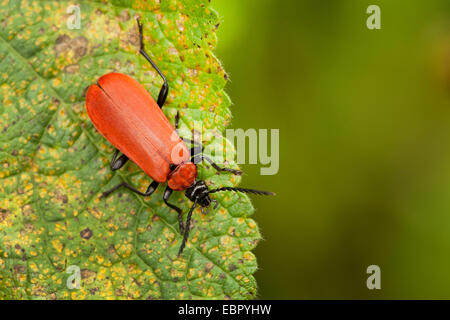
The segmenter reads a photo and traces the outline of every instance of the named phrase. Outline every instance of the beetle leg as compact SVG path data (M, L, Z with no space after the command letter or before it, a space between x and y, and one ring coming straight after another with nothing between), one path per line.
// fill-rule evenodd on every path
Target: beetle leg
M182 139L186 142L190 142L188 143L195 145L201 149L201 153L203 150L203 145L199 142L198 141L186 138L184 138Z
M222 167L218 166L217 164L213 162L213 160L206 156L202 154L197 154L199 155L194 155L193 158L192 162L195 164L201 162L202 160L206 160L216 171L220 172L227 171L225 172L230 172L233 174L238 175L242 175L242 171L234 169Z
M119 169L125 165L128 160L128 158L127 156L123 154L118 158L117 157L119 153L119 151L117 148L112 158L110 165L111 170L113 170L114 171Z
M193 205L189 211L188 214L186 221L186 227L183 238L182 243L179 249L177 257L178 256L179 258L184 249L188 238L189 236L190 226L192 214L197 205L196 199Z
M202 143L199 142L194 139L191 139L182 137L182 140L186 143L187 143L191 144L191 148L190 153L192 158L193 157L197 155L201 155L203 152L203 147Z
M182 138L183 142L188 142L192 144L191 153L192 161L195 165L196 164L204 160L205 160L211 164L211 165L216 171L221 172L223 171L230 172L236 175L242 175L242 171L223 167L218 166L217 164L213 162L213 160L203 154L203 145L197 141L190 139L186 138Z
M177 113L175 117L175 128L177 132L179 128L179 122L180 118L179 111L177 111Z
M104 191L100 197L100 198L104 198L108 196L113 192L122 187L124 187L132 191L133 192L143 196L150 196L157 188L159 184L158 182L154 181L149 185L145 193L142 192L124 182L121 183L115 186L109 190L105 192Z
M158 97L157 103L160 108L162 108L166 100L168 93L169 88L168 85L167 81L165 77L161 71L147 53L146 53L144 44L143 39L143 25L137 17L137 22L139 31L140 43L140 52L153 67L161 77L163 79L164 83L160 90Z
M178 207L169 203L168 204L168 200L172 194L173 190L168 187L167 186L164 192L163 199L167 206L168 206L176 211L177 211L178 215L179 225L180 233L183 233L184 228L182 218L182 210Z

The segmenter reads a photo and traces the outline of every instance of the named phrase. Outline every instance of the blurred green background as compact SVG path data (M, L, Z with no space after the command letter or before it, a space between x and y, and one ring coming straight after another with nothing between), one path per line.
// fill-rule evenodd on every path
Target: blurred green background
M222 22L218 30L219 44L216 51L231 79L227 91L233 102L233 128L280 128L280 170L276 176L261 176L259 165L242 165L246 173L242 185L276 191L275 198L252 197L257 209L254 216L265 238L255 251L261 269L256 273L260 299L344 298L450 298L450 0L388 0L384 1L336 0L213 0L212 5L219 13ZM366 26L366 9L371 3L381 6L381 30L368 30ZM372 264L381 266L381 290L368 290L366 286L366 268Z

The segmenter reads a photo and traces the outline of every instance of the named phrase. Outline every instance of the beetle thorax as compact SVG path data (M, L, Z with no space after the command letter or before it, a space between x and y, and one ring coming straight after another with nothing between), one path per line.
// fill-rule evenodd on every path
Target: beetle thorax
M185 162L176 166L168 176L168 185L172 190L179 191L184 190L193 185L197 176L197 169L195 164L191 162Z

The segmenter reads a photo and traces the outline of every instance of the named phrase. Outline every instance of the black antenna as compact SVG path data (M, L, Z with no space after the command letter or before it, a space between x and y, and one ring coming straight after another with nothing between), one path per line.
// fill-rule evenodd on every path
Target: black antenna
M266 191L250 189L243 188L225 187L221 187L223 188L214 189L209 191L208 193L214 193L224 191L232 191L237 192L250 193L260 195L275 195L275 193Z
M190 223L192 214L194 210L197 205L197 201L195 199L194 203L189 212L187 218L185 225L185 230L183 240L178 252L178 257L180 256L184 249L189 235L190 227Z

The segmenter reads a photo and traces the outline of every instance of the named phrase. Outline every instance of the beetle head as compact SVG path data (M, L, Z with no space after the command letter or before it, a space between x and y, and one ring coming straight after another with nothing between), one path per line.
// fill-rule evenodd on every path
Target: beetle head
M209 192L208 188L206 184L203 180L199 180L194 182L194 184L188 188L186 190L185 194L188 199L194 202L196 202L202 207L208 207L210 206L212 201L210 197L209 196Z

